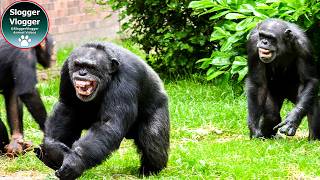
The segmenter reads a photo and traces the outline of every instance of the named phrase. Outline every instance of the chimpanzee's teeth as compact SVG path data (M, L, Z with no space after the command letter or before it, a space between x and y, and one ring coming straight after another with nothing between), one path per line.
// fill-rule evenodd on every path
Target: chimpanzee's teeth
M76 86L78 86L83 87L91 84L91 81L87 81L77 80L75 82Z

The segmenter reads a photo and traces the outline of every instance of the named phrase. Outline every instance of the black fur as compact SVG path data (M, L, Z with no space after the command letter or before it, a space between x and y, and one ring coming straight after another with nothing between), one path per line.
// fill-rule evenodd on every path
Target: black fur
M250 137L260 137L269 138L273 136L277 133L278 127L280 132L290 136L295 135L297 129L300 124L303 117L307 115L309 124L309 139L320 139L318 103L317 97L318 89L318 81L315 63L312 55L310 43L302 30L294 24L277 19L268 19L257 25L252 31L247 45L248 57L248 69L249 69L247 81L248 109L248 126L250 130ZM296 105L288 114L283 122L281 122L280 112L284 99L287 99ZM267 50L273 52L270 57ZM263 48L260 52L258 48Z
M37 81L36 72L36 64L37 62L47 69L50 65L53 51L53 41L50 35L48 35L44 43L33 48L23 50L10 45L2 38L0 38L0 92L4 95L6 103L7 115L11 131L11 134L15 129L23 134L22 113L22 102L25 104L31 114L38 123L41 129L44 130L44 125L46 117L46 113L45 108L40 98L40 96L36 88ZM0 141L5 143L0 143L0 149L3 149L3 145L7 143L8 136L0 136ZM0 131L2 135L7 135L5 126L1 126ZM15 116L18 116L19 122L14 122ZM15 111L15 113L11 112Z
M73 51L63 66L61 73L60 94L59 102L55 106L53 113L49 118L46 124L45 138L40 148L35 150L38 157L48 166L56 170L56 175L62 179L73 179L78 177L87 169L99 164L104 160L110 156L112 152L119 148L121 141L125 138L134 139L136 145L141 155L141 164L140 171L141 175L148 175L157 173L165 167L168 159L169 137L169 124L168 99L162 83L157 74L142 60L128 51L115 45L108 43L88 43ZM96 89L91 95L83 96L76 90L77 80L90 80L95 81L98 85ZM88 129L88 132L82 138L80 135L83 129Z
M0 154L4 153L4 149L5 145L7 145L9 143L9 139L7 131L5 126L1 120L0 121Z

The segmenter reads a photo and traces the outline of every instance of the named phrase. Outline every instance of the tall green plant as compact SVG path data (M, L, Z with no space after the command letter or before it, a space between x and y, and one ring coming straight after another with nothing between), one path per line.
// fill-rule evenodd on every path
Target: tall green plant
M214 47L210 41L210 35L214 29L209 27L213 26L206 15L199 17L191 15L193 11L188 6L191 0L108 0L110 1L99 0L100 4L102 2L108 3L114 10L118 10L120 13L120 18L122 21L122 31L129 33L131 39L141 45L143 50L147 53L147 60L158 72L174 74L179 73L192 73L197 71L196 64L195 62L199 59L203 57L209 56Z
M210 57L201 59L196 62L201 63L201 68L207 69L207 79L210 80L222 75L236 77L238 81L242 81L247 72L246 61L246 54L245 43L250 30L257 25L257 23L267 18L279 18L296 23L305 29L312 27L320 18L319 9L320 11L320 2L316 0L259 0L255 1L251 0L202 0L198 1L192 1L188 6L194 10L194 15L198 15L199 17L210 14L209 20L213 22L214 26L212 28L214 29L210 39L214 44L218 44L217 50L213 50Z

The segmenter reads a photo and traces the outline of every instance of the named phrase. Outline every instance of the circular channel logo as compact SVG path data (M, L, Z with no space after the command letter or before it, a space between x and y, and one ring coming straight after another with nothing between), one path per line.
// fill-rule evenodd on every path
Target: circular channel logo
M2 33L5 39L11 44L19 48L28 48L33 47L39 44L46 36L48 32L49 24L49 20L47 15L43 8L34 2L30 1L19 1L21 2L16 2L10 5L4 12L2 16L1 25L2 29Z

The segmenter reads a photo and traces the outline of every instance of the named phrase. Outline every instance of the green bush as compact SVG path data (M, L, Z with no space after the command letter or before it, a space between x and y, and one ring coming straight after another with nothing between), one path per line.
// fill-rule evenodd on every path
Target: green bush
M107 1L101 0L97 3L108 3L114 10L118 10L120 13L120 18L122 21L122 31L129 33L132 40L140 45L147 55L146 59L158 72L170 74L182 74L198 72L196 61L201 58L209 56L214 47L214 43L210 42L210 36L213 30L212 28L213 24L206 15L199 17L192 15L193 10L187 7L192 0L111 0Z
M267 18L280 18L300 25L303 29L308 30L308 34L312 37L313 42L319 47L319 39L320 35L319 27L317 24L320 18L320 2L316 0L256 0L258 1L251 0L202 0L190 2L192 3L188 6L194 10L194 15L201 17L204 15L210 15L209 19L214 30L210 39L214 44L218 44L217 50L213 50L210 57L204 58L198 61L203 69L207 69L207 79L210 80L218 77L222 75L233 78L237 78L238 81L242 81L247 72L246 61L246 54L245 43L250 30L259 22ZM313 40L317 37L317 40Z

